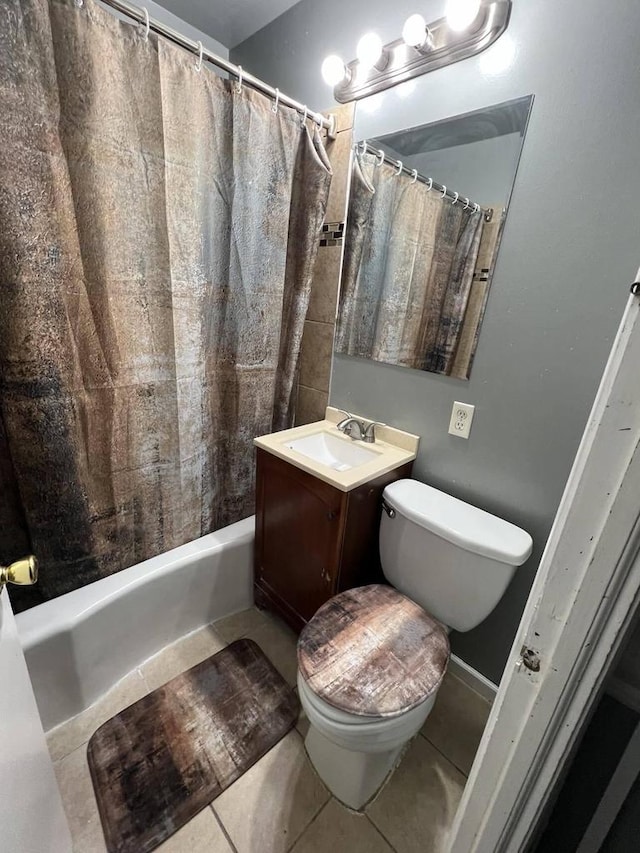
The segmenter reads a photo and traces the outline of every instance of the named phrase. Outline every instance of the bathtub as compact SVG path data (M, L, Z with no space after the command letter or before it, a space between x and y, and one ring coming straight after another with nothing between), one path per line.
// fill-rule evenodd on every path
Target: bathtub
M253 551L255 520L251 517L26 611L15 616L44 729L48 730L84 710L139 664L179 638L213 621L253 605Z

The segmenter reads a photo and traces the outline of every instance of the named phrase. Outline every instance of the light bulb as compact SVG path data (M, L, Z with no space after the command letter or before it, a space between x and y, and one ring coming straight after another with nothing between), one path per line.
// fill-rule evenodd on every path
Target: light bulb
M405 22L402 31L402 37L406 45L418 48L424 45L427 40L428 34L426 22L423 16L419 14L412 14Z
M480 0L448 0L446 10L447 23L449 28L457 32L465 29L474 21L478 14L480 7Z
M325 82L331 86L336 86L344 80L346 71L345 65L342 59L336 55L329 55L324 60L321 67L322 76Z
M357 45L356 53L359 63L363 69L370 69L374 67L381 57L383 50L383 45L380 36L373 32L370 32L361 37Z

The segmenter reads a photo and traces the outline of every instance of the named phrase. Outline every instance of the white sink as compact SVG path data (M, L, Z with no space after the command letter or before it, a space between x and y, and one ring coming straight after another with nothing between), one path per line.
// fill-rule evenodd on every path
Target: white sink
M347 440L324 431L320 431L304 437L285 442L284 446L301 454L336 471L346 471L375 459L380 453L362 446L360 443L354 443L351 439Z

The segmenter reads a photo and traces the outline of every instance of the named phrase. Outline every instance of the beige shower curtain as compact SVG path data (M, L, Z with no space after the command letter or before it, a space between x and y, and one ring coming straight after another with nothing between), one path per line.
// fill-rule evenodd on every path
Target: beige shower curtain
M296 113L216 75L193 56L139 28L120 22L91 0L7 0L0 7L0 485L0 559L7 560L31 549L41 560L40 594L47 599L95 580L249 515L253 509L253 437L292 423L292 398L302 329L330 180L330 168L319 137L304 126Z
M456 362L483 234L483 216L445 198L387 164L378 166L374 155L356 155L354 162L345 244L345 254L337 335L337 350L343 353L454 376L465 368L460 359Z

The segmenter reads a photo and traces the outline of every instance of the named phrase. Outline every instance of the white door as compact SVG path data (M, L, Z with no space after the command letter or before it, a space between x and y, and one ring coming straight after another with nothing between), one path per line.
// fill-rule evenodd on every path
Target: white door
M640 363L640 301L632 295L622 321L553 526L449 839L451 853L513 853L526 849L533 832L640 603L640 383L637 376Z
M29 676L6 589L0 595L0 850L4 853L70 853L72 848L71 839Z

